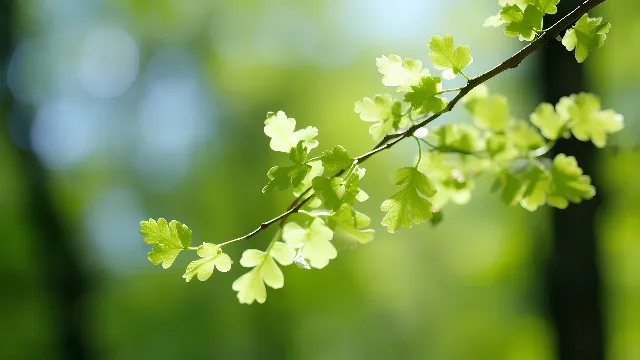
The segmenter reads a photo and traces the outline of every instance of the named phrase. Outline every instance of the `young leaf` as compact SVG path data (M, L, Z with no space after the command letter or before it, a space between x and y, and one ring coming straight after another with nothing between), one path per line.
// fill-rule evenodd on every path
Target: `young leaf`
M437 190L437 194L430 199L435 209L440 209L451 201L456 204L466 204L471 198L472 192L475 183L471 178L470 174L465 167L465 160L456 154L447 154L436 151L431 152L424 152L420 163L418 169L426 175L434 184Z
M351 205L347 204L343 204L337 212L329 218L329 226L334 229L335 238L339 238L352 244L364 244L373 240L375 230L371 229L362 230L362 228L367 227L370 223L370 218L363 214L353 209Z
M333 237L333 231L325 225L324 221L316 217L308 228L303 228L299 225L293 222L286 223L283 229L283 238L286 243L297 249L301 249L301 254L303 258L308 260L309 265L318 269L324 268L329 262L329 260L337 258L337 252L331 241Z
M569 118L561 118L556 112L553 105L548 103L541 103L530 116L531 123L540 129L543 135L550 140L555 140L564 135L561 131L565 128Z
M479 128L500 131L505 129L510 124L512 120L507 98L501 95L491 95L479 93L475 97L465 100L465 104L467 109L471 114L475 123Z
M564 121L570 121L571 131L576 138L582 141L587 141L591 140L596 146L601 148L606 145L607 134L615 133L623 129L624 125L622 114L618 114L613 110L601 110L601 106L600 99L595 95L588 93L581 93L561 98L559 102L556 106L557 112Z
M397 91L410 91L412 85L416 85L420 80L421 77L431 75L427 69L422 69L422 62L418 60L414 60L409 58L402 59L401 57L391 54L393 55L385 56L376 59L378 70L383 75L382 83L386 86L398 86Z
M348 169L353 163L353 159L349 156L347 152L343 147L338 145L331 150L324 151L321 157L321 161L324 168L327 176L332 176L336 175L340 171Z
M381 138L397 129L402 125L402 102L393 100L391 95L386 94L384 95L375 95L373 99L367 97L360 101L356 102L354 109L356 113L360 114L360 118L364 121L377 123L370 127L369 131L375 141L379 141Z
M295 186L293 193L295 197L299 196L306 190L310 187L312 183L312 179L323 174L324 169L320 161L309 162L311 169L307 174L301 183L296 187Z
M557 12L557 5L559 4L560 0L536 0L535 3L543 13L548 14L556 14Z
M342 202L341 197L339 193L342 183L342 179L333 177L317 176L312 181L312 185L314 190L316 194L322 201L326 209L331 210L339 208Z
M214 244L204 243L198 248L197 253L201 258L201 259L193 261L189 264L183 277L187 282L191 281L196 274L199 281L206 281L211 276L215 268L222 272L227 272L230 270L232 262L229 256L221 251L220 247Z
M403 188L382 203L381 210L387 212L382 221L382 225L387 227L387 230L391 233L395 233L402 226L408 228L412 227L412 223L418 224L430 219L432 215L432 204L425 197L433 197L436 193L436 187L425 175L413 167L406 167L396 170L391 177L391 181L396 185L403 186Z
M304 145L304 140L300 140L296 146L290 149L289 154L289 159L295 164L301 164L306 160L308 152L307 148Z
M526 6L524 13L518 5L506 5L500 12L501 19L508 23L503 32L508 36L519 36L520 40L532 41L535 38L537 31L541 31L543 27L543 19L544 13L536 6L532 4Z
M545 140L535 128L524 121L514 121L511 126L507 127L504 131L508 144L518 151L520 155L525 155L530 151L537 149L545 144Z
M460 123L455 124L447 124L433 129L429 135L429 137L435 139L438 145L438 149L442 151L454 151L464 153L472 153L481 149L481 133L477 128L468 124Z
M314 190L323 203L326 210L337 211L344 203L351 205L357 200L362 202L368 199L368 195L359 188L359 179L364 176L365 169L356 167L345 179L320 176L313 179L312 184Z
M283 111L278 111L278 113L268 112L264 130L265 134L271 138L270 144L271 150L289 153L292 148L296 147L300 141L304 141L303 145L309 151L318 146L318 140L313 140L318 134L317 128L311 126L294 132L296 121L292 118L288 118Z
M312 168L309 164L297 164L287 167L283 167L275 166L270 169L267 174L269 181L267 185L263 187L262 192L265 193L278 189L282 191L287 189L291 186L295 188L299 186L303 181Z
M567 30L562 40L562 42L568 51L571 51L575 49L575 57L578 62L581 63L587 58L588 52L596 49L602 46L610 29L611 24L602 21L602 18L589 18L588 14L584 14L572 28Z
M462 70L464 68L473 62L469 46L461 45L454 47L454 38L450 35L446 35L444 38L439 36L433 36L429 44L429 55L435 68L443 71L442 77L447 80L454 79Z
M436 113L444 109L447 103L447 99L436 96L441 89L441 79L438 77L428 76L424 76L417 85L411 86L412 91L406 93L404 98L405 102L411 103L412 108L420 113L424 113L425 114L431 112Z
M526 5L532 4L536 2L536 0L499 0L498 2L500 6L504 7L505 6L510 4L512 5L516 5L522 9L523 10L528 6Z
M575 203L580 203L583 199L587 200L592 198L595 194L595 189L591 184L591 180L589 176L583 174L582 169L578 167L575 157L560 154L555 157L551 170L551 179L550 190L547 197L549 205L562 209L567 207L569 201Z
M142 221L140 224L141 227L140 234L145 235L144 242L148 244L154 244L152 251L148 253L148 259L155 265L162 263L162 267L166 269L170 267L176 258L180 251L188 248L191 242L192 237L192 233L187 226L173 219L168 225L164 218L160 218L157 222L153 219L146 221Z
M263 303L266 301L266 291L265 284L275 289L282 288L284 284L284 277L282 272L274 260L275 259L282 265L291 265L295 256L295 251L287 244L276 241L270 248L268 252L251 249L246 250L243 254L240 263L243 267L254 267L252 270L236 279L232 285L232 289L238 292L237 296L240 302L244 304L250 304L254 302Z
M543 205L547 202L547 195L550 185L550 178L546 171L539 166L531 165L523 174L523 181L525 185L525 188L520 201L520 205L525 209L529 211L535 211L539 207Z

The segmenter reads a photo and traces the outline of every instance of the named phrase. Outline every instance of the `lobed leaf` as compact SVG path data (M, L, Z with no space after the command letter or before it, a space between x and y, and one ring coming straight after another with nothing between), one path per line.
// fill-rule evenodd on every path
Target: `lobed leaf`
M606 34L610 31L611 24L602 21L602 18L590 18L588 14L584 14L571 29L567 30L562 40L562 42L568 51L573 51L575 48L575 57L578 63L582 63L587 57L589 52L599 48L603 45L606 39Z
M276 115L272 112L267 114L264 130L265 134L271 138L270 144L271 150L289 153L292 148L296 147L299 142L303 140L303 146L309 151L318 146L318 140L313 140L318 134L317 128L311 126L294 132L296 123L295 119L289 117L282 111L278 111Z
M275 259L282 265L291 265L295 256L295 250L285 243L277 241L272 244L267 252L260 251L255 249L249 249L244 252L240 261L240 264L245 267L253 267L253 269L236 279L232 285L232 289L238 292L237 296L240 302L244 304L251 304L255 301L263 304L266 300L266 289L265 284L275 289L282 288L284 284L284 275L274 260Z
M396 170L392 175L391 178L392 183L403 187L402 189L383 202L380 209L387 212L382 221L382 225L387 227L387 229L390 233L394 233L402 226L407 228L411 227L413 223L419 224L430 219L433 212L433 208L431 202L425 197L432 197L437 193L435 185L422 173L413 167L407 167Z
M462 70L464 68L472 63L473 59L471 55L469 46L463 45L454 46L454 38L450 35L445 35L445 37L433 36L429 44L429 55L435 68L443 71L442 77L447 80L454 79Z
M504 29L504 33L508 36L518 36L521 40L532 41L535 37L538 31L542 31L543 25L543 19L544 13L536 5L530 4L523 10L517 5L508 5L504 6L499 15L504 22L508 24Z
M220 247L214 244L204 243L198 248L197 253L201 258L201 259L193 261L189 264L183 277L188 282L192 280L194 276L197 276L198 280L205 281L210 278L215 268L216 268L221 272L227 272L231 269L232 262L229 256L221 251Z
M359 114L361 119L368 122L377 122L370 127L369 131L375 141L378 141L386 135L398 130L401 126L406 125L403 120L402 102L393 100L391 95L386 94L384 95L375 95L373 99L367 97L355 103L354 111Z
M322 165L326 172L326 176L332 176L336 175L340 171L348 169L353 163L353 159L349 156L347 152L343 147L338 145L331 150L324 151L320 159L321 159Z
M441 111L446 107L447 101L445 98L435 96L441 91L441 79L438 77L428 76L424 76L417 85L411 86L411 92L407 92L404 97L405 102L411 103L412 109L424 114L431 112L436 113Z
M385 56L376 59L378 70L383 75L382 83L386 86L390 86L397 87L397 91L409 91L411 86L415 85L420 81L421 77L431 75L427 69L422 69L422 62L418 60L414 60L410 58L401 59L401 57L391 54L393 55Z
M330 228L326 226L323 220L319 218L315 218L307 229L293 222L285 224L283 231L283 240L293 248L300 249L301 255L304 259L308 260L309 265L318 269L324 268L329 262L329 260L337 258L337 251L331 242L333 236L333 232Z
M607 135L618 132L624 128L624 117L613 110L602 110L599 98L593 94L587 93L581 93L561 98L559 102L556 106L557 114L566 122L570 122L570 130L576 138L582 141L592 141L597 147L601 148L606 145Z
M173 219L168 225L164 218L160 218L157 222L153 219L146 221L142 221L140 224L141 227L140 234L144 235L144 242L148 244L154 244L152 251L148 253L148 259L155 265L162 263L163 268L167 269L171 266L175 259L181 251L188 248L191 242L192 234L188 227Z

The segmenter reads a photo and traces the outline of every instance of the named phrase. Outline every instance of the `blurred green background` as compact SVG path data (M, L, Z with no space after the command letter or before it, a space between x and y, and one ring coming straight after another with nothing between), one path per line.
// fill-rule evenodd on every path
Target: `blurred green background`
M0 281L0 358L5 359L420 359L555 359L559 340L547 307L546 265L553 250L549 209L533 213L503 205L488 192L490 181L481 182L470 205L447 207L444 222L436 228L424 224L391 236L379 224L374 242L342 253L323 271L285 268L286 287L269 290L266 304L239 305L230 283L245 271L237 265L227 274L216 274L208 281L187 283L180 277L190 258L184 255L167 271L149 264L138 221L161 217L183 221L194 231L194 242L222 242L243 234L282 211L292 199L290 194L261 195L268 168L285 161L287 156L270 151L262 128L267 111L283 110L301 126L318 126L321 151L342 143L352 155L363 153L373 145L366 126L353 111L354 102L366 96L394 91L381 85L374 58L391 53L423 60L429 66L427 45L431 35L451 33L458 42L471 45L474 61L466 74L479 75L512 54L524 44L503 35L501 30L481 27L485 18L499 10L495 0L373 0L233 0L1 0L3 57L0 147ZM640 8L636 0L606 1L596 12L614 25L604 47L591 55L583 67L587 89L602 96L604 106L625 114L626 130L612 138L612 146L597 153L598 205L595 227L606 359L640 360L640 151L639 109ZM525 119L541 100L540 55L536 53L515 70L503 74L487 84L493 91L508 94L515 114ZM378 205L394 191L386 176L393 168L413 162L416 145L408 142L369 161L362 186L372 197L361 207L378 225L383 215ZM236 261L246 246L262 248L269 242L269 232L228 248ZM458 109L440 121L465 121L467 115ZM562 1L560 13L574 8ZM578 296L572 306L580 308L582 301Z

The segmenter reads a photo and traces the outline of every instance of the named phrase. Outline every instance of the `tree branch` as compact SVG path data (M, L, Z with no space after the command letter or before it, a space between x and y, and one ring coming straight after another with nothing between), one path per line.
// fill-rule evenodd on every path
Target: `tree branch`
M395 145L408 137L413 136L414 132L432 122L444 114L452 110L461 99L473 89L507 70L516 68L526 58L537 50L555 40L558 35L576 22L586 13L607 0L586 0L586 1L542 33L533 41L502 63L477 77L468 79L467 85L461 88L459 93L450 101L445 109L430 116L419 119L418 123L399 133L387 135L374 146L370 151L355 158L354 162L358 164L363 162L372 156ZM298 211L313 197L312 188L308 188L290 204L286 212L273 219L263 223L256 229L248 234L222 244L223 245L252 237L276 222L280 221L280 227L290 215ZM335 175L337 177L344 173L343 169ZM311 192L309 197L303 197Z

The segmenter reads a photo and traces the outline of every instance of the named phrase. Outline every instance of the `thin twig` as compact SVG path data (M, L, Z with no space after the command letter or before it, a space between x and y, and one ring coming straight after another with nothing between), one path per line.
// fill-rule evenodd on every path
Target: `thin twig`
M242 240L248 239L254 236L263 230L264 230L276 222L281 221L281 225L283 225L282 222L290 215L299 211L313 196L304 199L297 205L278 216L268 221L264 222L257 228L251 232L245 235L223 243L217 245L222 246L226 245Z
M473 89L507 70L516 68L527 57L542 47L546 46L565 30L571 26L592 9L607 0L586 0L586 1L542 33L533 41L502 63L477 77L469 79L465 74L461 74L468 80L467 85L461 88L459 93L454 97L442 111L420 119L416 119L417 123L402 132L388 135L379 141L370 151L355 158L354 163L359 164L376 154L393 146L408 137L413 136L414 132L432 122L444 114L452 110L461 99ZM287 211L275 218L263 223L256 229L247 235L225 242L219 246L250 238L278 221L282 227L287 217L301 209L314 195L304 198L312 189L308 188L292 202ZM344 174L343 170L334 176Z

